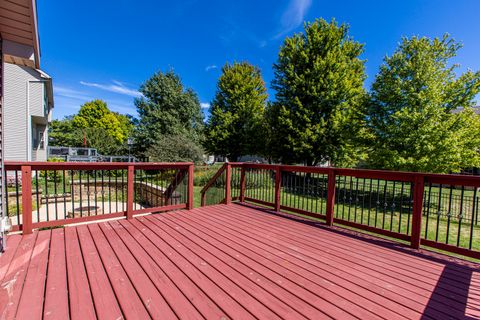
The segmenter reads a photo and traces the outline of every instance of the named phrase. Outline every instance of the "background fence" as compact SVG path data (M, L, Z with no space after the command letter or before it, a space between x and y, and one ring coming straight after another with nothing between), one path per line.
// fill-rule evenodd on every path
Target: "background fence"
M480 177L460 175L446 175L383 171L255 164L251 163L231 163L223 166L205 187L202 191L202 206L233 201L248 202L272 208L277 211L289 212L322 219L329 225L337 224L364 230L410 242L413 248L418 248L423 245L480 259L480 233L479 198Z

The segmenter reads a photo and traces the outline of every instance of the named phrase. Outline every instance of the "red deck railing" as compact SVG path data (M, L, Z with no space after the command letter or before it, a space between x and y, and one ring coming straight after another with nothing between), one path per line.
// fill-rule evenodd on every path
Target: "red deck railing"
M21 231L25 234L31 233L32 229L59 226L75 223L120 217L132 218L136 214L182 209L193 209L193 163L64 163L42 162L5 162L4 169L7 189L6 196L6 211L12 224L12 231Z
M294 213L325 220L327 225L342 225L410 242L411 246L418 249L422 245L439 249L475 258L480 258L480 217L479 213L480 199L476 189L480 187L480 177L457 175L449 175L386 171L256 164L250 163L230 163L224 165L202 190L202 206L233 201L249 202L269 207L277 211Z

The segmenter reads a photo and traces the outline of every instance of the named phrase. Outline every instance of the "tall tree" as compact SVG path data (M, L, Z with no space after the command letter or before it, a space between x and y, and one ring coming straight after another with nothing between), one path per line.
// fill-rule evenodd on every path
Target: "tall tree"
M196 143L200 143L202 139L203 127L203 115L198 97L194 91L189 88L185 88L179 76L171 70L164 73L160 71L156 73L149 79L141 85L140 90L143 96L134 100L139 116L134 134L136 147L138 153L143 153L164 135L183 135Z
M457 65L451 63L451 58L455 57L461 46L446 34L443 38L428 39L415 37L403 39L395 53L390 57L386 57L372 86L370 101L367 114L368 124L372 137L369 161L370 165L377 168L430 172L457 172L464 168L480 165L480 119L470 108L473 104L475 96L480 90L480 72L468 71L457 77L456 72Z
M264 152L264 144L263 118L267 96L266 88L259 69L247 62L236 63L226 64L222 69L222 73L217 84L217 91L210 108L211 115L206 128L206 138L205 145L207 150L215 154L225 156L235 162L241 155L257 155Z
M305 32L286 38L280 50L277 62L274 66L274 79L271 85L276 92L276 100L268 109L268 118L271 133L269 147L274 158L286 163L301 162L312 165L327 161L335 165L353 165L361 154L355 140L360 134L362 125L361 106L365 94L363 86L365 78L364 61L360 59L363 49L363 45L353 40L348 33L349 27L344 24L338 25L334 19L329 23L321 18L313 22L305 24Z

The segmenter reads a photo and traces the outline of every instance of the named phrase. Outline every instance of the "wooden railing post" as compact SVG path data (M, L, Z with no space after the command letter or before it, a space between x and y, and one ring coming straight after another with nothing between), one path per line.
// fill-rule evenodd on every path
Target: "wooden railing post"
M331 169L328 173L328 177L327 198L326 219L326 223L329 227L333 225L334 217L335 194L336 190L336 175L334 169Z
M225 204L230 204L231 202L231 165L228 163L226 163L226 176L225 199Z
M32 181L31 166L21 166L21 170L22 176L21 178L22 182L22 214L23 234L32 234Z
M187 209L190 210L194 208L194 165L192 164L191 163L188 167L188 194L187 205Z
M282 179L281 174L281 168L280 166L276 166L275 171L275 211L280 212L281 200L280 194L281 192L281 183Z
M413 188L414 188L413 193L413 199L412 222L411 247L415 249L420 249L421 236L422 216L423 201L424 193L424 184L425 182L424 175L418 173L415 177Z
M246 183L246 179L245 168L242 163L241 171L240 182L240 202L245 202L245 197Z
M135 170L133 165L129 165L128 167L127 184L127 208L126 217L127 219L131 219L133 218L133 214L134 188L134 176Z

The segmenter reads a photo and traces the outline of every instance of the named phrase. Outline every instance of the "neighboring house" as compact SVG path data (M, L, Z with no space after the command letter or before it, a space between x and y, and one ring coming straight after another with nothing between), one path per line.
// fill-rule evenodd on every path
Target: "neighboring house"
M36 0L0 0L0 112L1 116L0 131L0 201L0 217L4 212L4 200L5 190L3 172L3 160L27 161L34 160L46 160L47 138L46 134L53 106L53 98L52 81L50 77L40 70L40 51L36 4ZM3 224L4 218L0 222L0 238L3 239ZM4 245L3 241L0 241L0 251Z

